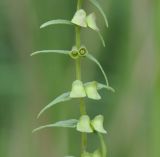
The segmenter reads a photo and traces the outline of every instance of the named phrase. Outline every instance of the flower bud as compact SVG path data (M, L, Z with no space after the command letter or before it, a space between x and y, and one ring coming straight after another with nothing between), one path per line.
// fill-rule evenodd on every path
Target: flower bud
M92 133L93 131L93 130L90 123L90 119L88 115L83 115L82 117L81 115L79 122L77 124L77 131L88 133Z
M99 115L95 117L91 122L92 125L95 131L102 133L107 133L103 126L104 117L101 115Z
M70 93L70 97L73 98L77 98L86 97L86 95L84 87L82 81L78 80L77 80L73 82L72 85L72 89Z
M77 11L71 21L73 23L79 26L83 27L87 27L86 16L86 12L82 9L81 9Z
M85 90L88 97L89 98L97 100L101 99L101 97L97 91L97 82L95 81L91 82L90 82L86 84L85 85Z
M69 54L72 59L76 59L80 57L79 56L77 48L74 46Z
M86 56L86 55L88 52L86 48L85 47L81 47L78 52L79 54L79 56Z

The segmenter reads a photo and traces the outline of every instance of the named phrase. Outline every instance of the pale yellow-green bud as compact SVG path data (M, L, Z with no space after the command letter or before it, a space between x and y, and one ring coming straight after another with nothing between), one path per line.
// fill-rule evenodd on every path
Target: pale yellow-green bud
M78 80L77 80L73 82L72 85L72 89L70 93L70 97L73 98L77 98L86 97L86 95L84 87L82 81Z
M98 29L96 22L96 18L95 13L92 13L87 16L87 21L88 27L89 27L94 30L97 31L99 31L99 27Z
M83 27L87 27L86 16L86 12L82 9L81 9L77 11L71 21L73 23L79 26Z
M82 46L79 50L78 52L80 57L81 55L82 57L86 56L88 52L86 48Z
M102 133L106 133L108 132L104 129L103 125L104 117L101 115L99 115L95 117L91 122L92 125L95 131Z
M101 97L97 91L97 82L95 81L91 82L90 82L86 84L85 85L85 90L88 97L89 98L97 100L101 99Z
M79 58L79 54L77 53L79 53L76 47L74 45L70 53L69 54L71 58L75 59Z
M88 115L82 115L80 118L78 123L77 124L77 131L88 133L92 133L93 131L92 127L91 126L90 119Z

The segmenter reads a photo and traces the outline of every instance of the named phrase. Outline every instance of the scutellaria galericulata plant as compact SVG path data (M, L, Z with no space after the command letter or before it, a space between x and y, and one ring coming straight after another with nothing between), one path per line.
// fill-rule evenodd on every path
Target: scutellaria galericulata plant
M37 51L31 54L31 56L42 54L52 53L59 54L63 54L70 57L75 63L76 69L76 77L74 81L71 86L71 90L62 94L56 98L46 106L40 111L37 117L38 118L47 110L54 106L54 105L59 104L63 102L69 101L72 99L77 99L80 104L80 117L76 119L72 119L60 121L52 124L41 126L32 131L35 132L45 128L60 127L74 128L77 131L81 133L81 154L78 156L85 157L107 157L107 150L105 142L105 139L103 135L107 133L103 126L104 116L100 114L91 119L89 115L87 114L85 102L85 98L96 100L100 100L102 98L98 92L102 89L106 89L110 91L114 92L114 89L110 86L106 75L101 65L97 59L91 54L85 46L81 44L81 29L83 28L87 29L91 29L97 33L100 38L102 42L103 46L106 46L104 40L96 23L96 15L94 12L87 15L86 11L82 8L83 0L77 0L77 8L76 12L71 20L57 19L49 21L43 24L40 28L45 28L52 25L69 25L75 28L75 45L72 46L71 50L47 50ZM96 81L92 81L84 83L82 79L81 72L84 69L81 69L81 60L88 59L93 62L98 66L102 73L104 77L105 83L103 84ZM89 152L87 145L88 141L87 140L87 135L92 133L99 137L100 145L94 152ZM96 7L104 20L106 27L108 27L108 22L105 14L97 0L85 0L88 1Z

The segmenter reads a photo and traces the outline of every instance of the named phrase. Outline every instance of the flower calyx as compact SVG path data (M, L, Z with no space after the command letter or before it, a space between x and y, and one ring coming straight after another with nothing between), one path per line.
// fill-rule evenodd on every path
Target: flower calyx
M95 13L92 13L87 16L86 12L82 9L81 9L77 11L73 17L71 21L72 23L77 25L81 27L86 27L84 28L88 27L96 31L99 31L99 27L98 29L96 22L96 18Z
M108 132L104 129L103 125L104 119L105 118L101 115L96 116L93 120L90 120L90 117L87 115L82 115L79 120L77 124L77 128L76 126L77 131L82 132L89 133L93 133L94 131L105 134Z
M70 97L73 98L79 98L86 97L86 94L84 86L82 82L83 81L78 80L75 80L72 84L72 89L70 93Z
M70 93L70 97L73 98L77 98L86 97L86 96L91 99L97 100L101 99L101 97L98 92L97 89L98 91L98 83L96 81L85 83L87 84L83 84L82 81L78 80L75 80L72 84L72 88Z

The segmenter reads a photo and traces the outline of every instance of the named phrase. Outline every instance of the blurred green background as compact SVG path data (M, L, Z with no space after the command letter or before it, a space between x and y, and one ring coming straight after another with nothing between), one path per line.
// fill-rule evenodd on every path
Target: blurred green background
M49 20L58 18L71 19L76 9L76 0L67 1L63 0L0 0L0 157L62 157L66 155L74 155L79 156L80 144L80 134L73 130L65 129L47 129L35 134L31 133L32 129L40 125L55 122L59 120L79 117L79 104L75 101L60 104L48 111L37 121L36 116L41 108L60 94L71 88L71 84L75 77L75 66L73 61L68 57L52 54L29 57L30 53L36 50L49 49L70 49L74 43L74 29L69 26L62 26L48 27L48 29L40 30L39 26L43 23ZM106 48L103 48L96 34L89 30L83 30L82 33L83 44L87 46L88 50L96 56L103 66L109 78L110 83L116 90L115 94L103 91L101 93L103 99L98 102L90 100L86 100L88 112L92 117L100 113L105 115L105 126L108 131L107 140L109 152L109 157L160 157L160 62L160 0L99 0L105 11L108 17L109 23L109 29L106 29L102 19L97 11L97 21L103 33L106 43ZM83 65L83 80L88 81L97 80L104 83L103 77L97 67L91 62L84 60ZM89 143L90 152L98 146L97 138L90 134L89 139ZM84 6L89 13L96 10L90 3L86 0Z

